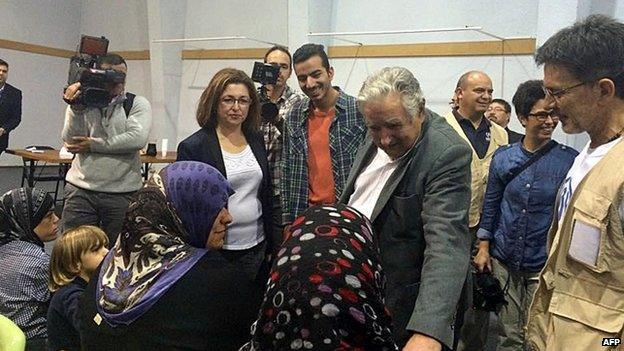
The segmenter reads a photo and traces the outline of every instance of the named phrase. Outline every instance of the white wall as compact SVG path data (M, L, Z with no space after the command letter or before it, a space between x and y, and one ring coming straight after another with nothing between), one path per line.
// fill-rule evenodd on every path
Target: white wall
M61 145L60 136L66 104L61 100L62 90L67 81L68 63L66 59L11 50L0 49L0 56L10 64L8 82L22 90L23 98L22 122L10 135L9 147L22 148L28 145L50 145L56 147ZM6 0L0 2L0 37L4 39L71 50L75 43L74 34L79 30L80 0L63 1L43 0ZM0 165L21 165L21 158L3 153L0 157Z
M180 37L186 38L242 35L288 45L292 51L308 41L329 45L349 45L332 37L310 37L307 32L392 30L471 26L481 26L484 30L503 37L537 37L538 46L559 29L592 13L607 13L624 21L624 0L539 0L497 1L475 0L469 2L456 0L426 1L398 0L266 0L260 5L244 0L64 0L0 0L0 38L72 50L76 47L80 34L105 35L110 41L110 50L151 50L152 61L129 61L128 90L145 96L152 101L154 108L154 124L151 139L169 137L171 148L198 128L194 118L197 102L202 91L216 71L225 67L235 67L251 73L253 60L179 60L181 49L267 47L271 45L247 41L196 42L183 44L154 44L153 39ZM531 56L524 56L345 59L331 60L336 72L334 84L355 95L367 75L384 66L399 65L410 68L421 82L429 107L441 114L448 110L447 104L459 75L470 69L485 70L492 78L496 96L510 100L518 84L528 79L542 78L542 72L534 64ZM21 147L31 144L61 145L59 138L65 104L60 100L61 90L66 81L67 59L1 49L0 56L11 63L9 82L22 89L24 94L23 122L11 135L11 147ZM475 40L487 40L487 36L477 33L439 33L345 37L368 45ZM558 130L555 138L577 147L585 142L585 136L565 136ZM16 157L4 155L0 158L0 165L20 163ZM518 122L512 118L512 128L520 129ZM296 81L291 78L290 85L298 91Z
M81 34L104 35L110 40L110 50L144 50L148 49L146 4L144 0L105 1L85 0L0 0L0 38L15 41L69 50L75 50ZM0 57L10 63L9 78L8 82L22 90L23 96L22 122L10 135L10 148L22 148L28 145L50 145L58 148L62 144L60 137L66 105L61 98L63 88L67 82L69 59L54 57L11 50L0 49ZM128 90L149 97L151 92L150 82L149 61L129 61ZM4 154L0 157L0 165L21 165L21 160L15 156Z
M243 1L220 2L218 7L212 2L187 0L186 38L238 35L245 35L289 45L292 52L307 41L329 45L352 45L331 37L309 37L308 32L328 32L418 29L449 27L478 26L496 35L508 37L536 37L538 14L537 2L531 0L496 3L496 16L483 16L483 9L493 7L492 1L480 0L468 2L451 0L431 2L403 0L360 1L354 0L331 1L327 0L275 0L264 2L263 8L245 6ZM530 56L499 57L481 56L477 57L384 58L335 59L330 61L335 70L333 83L352 95L356 94L367 75L385 66L397 65L409 68L421 82L429 107L441 114L448 110L448 104L458 78L464 72L474 69L485 70L492 78L496 96L510 100L518 84L526 80L539 77L540 73ZM203 89L216 71L224 67L234 67L250 72L254 60L185 60L183 64L178 125L178 142L199 128L194 119L197 102ZM480 33L468 32L363 36L345 36L341 38L358 41L368 45L385 44L477 40L493 39ZM227 42L195 42L185 45L186 49L211 48L263 47L262 44L240 41ZM296 81L291 77L290 86L299 91ZM521 129L519 122L514 120L511 127ZM231 13L238 13L233 19Z
M75 41L78 42L81 34L96 36L105 36L109 41L109 51L131 51L148 50L149 46L148 39L148 33L147 0L82 0L80 8L80 30L76 32ZM128 61L128 72L126 90L136 94L151 98L150 61Z
M288 16L289 6L296 6L304 1L270 0L263 1L261 6L251 6L251 2L244 0L236 0L225 2L194 0L188 0L185 27L185 38L198 38L228 36L246 36L277 43L288 45ZM254 60L235 60L185 60L182 64L182 74L180 82L181 89L180 94L179 113L177 121L177 143L199 129L195 119L196 106L203 90L208 84L213 75L219 70L226 67L234 67L251 74ZM185 43L185 49L199 49L262 47L270 48L271 44L264 44L243 40L204 42Z

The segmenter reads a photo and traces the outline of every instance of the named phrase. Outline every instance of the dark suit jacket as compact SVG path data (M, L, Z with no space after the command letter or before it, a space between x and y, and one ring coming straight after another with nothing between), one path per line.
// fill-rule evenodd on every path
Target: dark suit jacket
M385 185L371 215L374 229L379 242L382 264L387 277L386 303L393 317L397 343L403 346L414 330L432 337L452 348L454 319L460 295L468 273L470 256L470 236L468 230L468 211L470 200L470 173L471 149L446 122L443 118L426 109L426 116L419 139L413 149L403 158ZM377 149L369 137L356 156L341 202L347 203L353 192L356 179L374 157Z
M0 153L4 151L8 146L8 142L9 138L8 133L17 127L21 121L22 105L21 107L22 99L22 94L20 90L6 83L0 99L0 127L5 129L6 133L0 137Z
M272 212L273 210L271 176L268 166L268 161L262 134L258 133L245 133L245 137L252 151L262 170L263 178L258 196L262 204L262 213L265 236L267 240L267 247L272 253L281 242L281 232L279 237L274 225ZM211 165L221 172L223 176L227 178L222 152L214 126L207 126L202 128L178 144L177 150L177 161L188 160L204 162Z
M522 137L524 137L524 134L518 133L509 129L510 128L505 128L506 131L508 135L509 144L512 144L521 141Z

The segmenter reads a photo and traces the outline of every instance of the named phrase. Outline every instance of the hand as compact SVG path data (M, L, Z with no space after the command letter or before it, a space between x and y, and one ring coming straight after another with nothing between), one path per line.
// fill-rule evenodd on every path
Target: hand
M65 143L65 146L69 152L76 154L90 152L90 148L91 140L93 140L89 137L74 137L73 139L73 143Z
M489 240L479 240L479 246L478 251L473 261L473 265L476 267L479 272L489 271L490 272L492 271L492 267L491 258L489 252Z
M78 82L68 86L65 90L63 95L63 99L67 102L72 102L76 100L80 95L81 94L80 87L81 89L81 84L82 83Z
M0 127L0 136L2 136L6 133L5 129Z
M414 333L403 349L403 351L442 351L442 344L435 339L425 335L417 333Z

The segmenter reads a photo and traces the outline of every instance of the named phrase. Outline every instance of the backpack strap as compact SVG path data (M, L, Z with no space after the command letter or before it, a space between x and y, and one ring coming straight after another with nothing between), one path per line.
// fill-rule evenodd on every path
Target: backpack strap
M134 99L136 95L132 93L126 92L126 100L124 100L123 105L124 110L127 118L129 117L130 111L133 105Z

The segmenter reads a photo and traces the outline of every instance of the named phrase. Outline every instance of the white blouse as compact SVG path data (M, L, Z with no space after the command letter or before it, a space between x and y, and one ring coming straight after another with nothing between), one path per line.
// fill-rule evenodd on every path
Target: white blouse
M233 219L231 224L228 227L223 248L230 250L241 250L250 248L262 242L265 237L262 218L262 205L259 196L259 191L263 177L262 171L249 145L240 153L234 154L222 150L223 157L227 178L235 192L229 199L228 205L228 209Z

